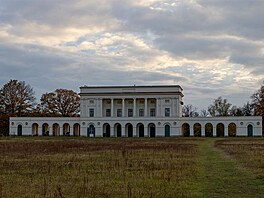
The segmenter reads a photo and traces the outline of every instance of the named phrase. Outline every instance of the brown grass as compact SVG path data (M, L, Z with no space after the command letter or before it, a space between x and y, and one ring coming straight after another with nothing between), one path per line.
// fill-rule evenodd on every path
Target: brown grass
M28 138L28 139L6 139L0 142L0 197L176 197L193 197L196 193L196 187L195 180L197 176L196 155L198 150L195 141L189 139L151 139L63 139Z

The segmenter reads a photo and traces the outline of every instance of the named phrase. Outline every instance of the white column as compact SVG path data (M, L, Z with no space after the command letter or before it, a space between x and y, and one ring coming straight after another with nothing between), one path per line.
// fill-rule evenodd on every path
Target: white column
M63 125L58 127L60 127L60 134L58 135L63 136Z
M74 135L73 132L74 129L73 126L70 126L70 136L73 136Z
M205 135L205 126L206 125L202 124L201 129L201 136L204 137Z
M225 125L224 130L224 136L228 136L228 125Z
M160 117L160 109L159 106L160 108L159 103L160 99L158 98L156 98L156 115L157 113L156 117Z
M190 125L190 136L194 136L193 125Z
M148 99L146 97L145 100L145 109L144 116L147 117L148 115L148 107L147 103Z
M172 103L171 108L171 115L169 116L175 117L176 114L175 109L175 98L171 98Z
M125 99L122 99L122 117L125 117Z
M99 112L98 117L103 117L103 101L100 97L99 102L99 111L98 109Z
M114 115L114 99L112 97L111 102L111 117L115 116Z
M125 126L121 126L121 137L126 137L126 135Z
M216 135L216 126L213 126L213 137L216 137L217 133Z
M138 116L135 114L137 113L136 108L136 98L133 98L133 117L134 117Z

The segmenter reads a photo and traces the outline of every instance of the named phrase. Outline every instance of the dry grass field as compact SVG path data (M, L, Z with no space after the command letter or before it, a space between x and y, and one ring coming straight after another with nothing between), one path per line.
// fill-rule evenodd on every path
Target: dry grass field
M21 197L124 197L243 197L263 197L264 193L264 141L260 138L230 138L224 139L208 138L141 138L110 138L106 139L100 138L91 139L87 138L55 137L31 137L13 138L0 138L0 198Z

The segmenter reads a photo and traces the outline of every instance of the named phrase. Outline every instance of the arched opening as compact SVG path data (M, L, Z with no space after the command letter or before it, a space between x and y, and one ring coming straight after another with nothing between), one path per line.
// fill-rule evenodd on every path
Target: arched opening
M205 136L208 137L213 137L213 125L211 123L207 123L205 126Z
M53 136L59 136L60 134L60 128L59 124L56 123L52 125L54 126L52 127L53 129Z
M66 136L70 136L70 125L68 123L64 123L66 124L63 124L63 135Z
M201 137L201 124L197 123L195 123L193 127L194 136L197 137Z
M190 125L188 123L184 123L182 126L182 135L185 137L189 137L190 135Z
M110 137L111 136L110 129L111 131L110 126L108 123L107 124L106 122L103 126L103 137Z
M236 124L234 123L230 123L228 126L228 136L231 137L235 137L236 135Z
M95 137L95 128L93 124L89 125L89 127L87 129L87 136L90 137Z
M125 127L126 131L126 136L129 137L133 137L133 128L132 124L129 123L125 125L127 126Z
M148 125L149 137L155 137L156 135L156 129L155 124L151 123Z
M170 125L166 124L164 128L165 132L165 137L170 137Z
M17 127L17 134L18 136L22 136L22 125L20 123Z
M138 137L144 137L144 125L141 123L140 122L137 126L137 131Z
M32 135L34 136L38 136L38 125L39 124L35 123L33 124L32 125Z
M115 123L114 130L115 128L115 133L116 137L122 137L122 129L121 124L117 123L116 125Z
M222 123L217 124L217 125L216 129L217 127L216 136L219 137L224 137L224 124Z
M73 135L76 136L80 136L80 124L76 123L73 125Z
M253 135L253 125L251 124L250 123L247 127L247 131L248 137L252 137Z
M46 123L45 122L42 126L42 136L49 136L49 125Z

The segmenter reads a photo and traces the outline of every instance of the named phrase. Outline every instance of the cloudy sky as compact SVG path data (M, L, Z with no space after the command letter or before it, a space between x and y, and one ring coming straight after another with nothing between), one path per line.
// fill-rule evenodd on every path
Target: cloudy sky
M38 98L42 93L54 91L57 87L71 89L78 92L81 85L155 85L178 84L184 88L184 104L192 104L200 109L205 108L218 96L226 97L232 104L240 105L250 100L249 96L261 86L264 76L264 0L133 0L0 0L0 83L1 87L11 79L15 79L25 81L33 87Z

